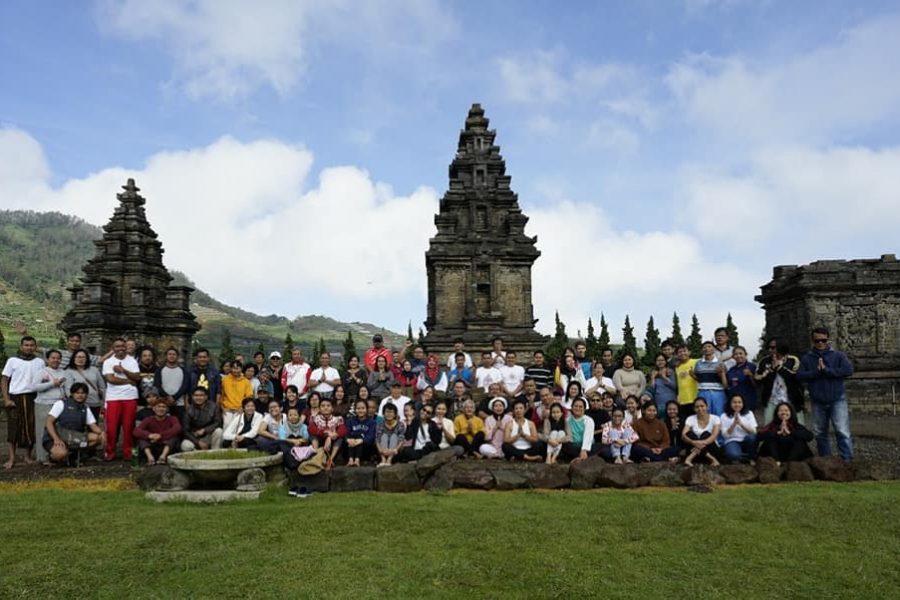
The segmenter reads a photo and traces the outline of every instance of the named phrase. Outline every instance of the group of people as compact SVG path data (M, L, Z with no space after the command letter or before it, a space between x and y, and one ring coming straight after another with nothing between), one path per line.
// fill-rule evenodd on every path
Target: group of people
M686 346L665 341L648 374L638 367L635 356L626 352L615 362L612 349L604 349L596 362L586 356L586 345L580 341L550 362L541 350L532 351L527 367L496 337L477 365L460 339L444 360L411 344L393 353L378 334L362 357L348 356L344 370L336 369L325 351L313 368L296 348L285 363L280 352L257 353L246 364L241 356L215 367L206 348L195 349L191 364L181 364L178 350L169 347L158 361L155 350L119 337L105 356L92 356L82 348L79 334L69 335L65 350L48 349L40 359L35 339L24 335L17 356L9 359L0 378L4 405L9 413L9 469L15 464L17 447L25 448L25 459L58 463L95 448L104 460L115 460L120 433L124 460L137 455L148 464L165 463L172 453L226 447L284 453L286 464L293 467L316 453L324 454L325 469L345 460L348 466L414 461L431 452L456 446L467 458L536 461L580 461L596 455L618 464L639 461L708 461L752 461L761 455L785 461L810 457L809 443L815 436L821 456L831 454L828 427L833 424L842 458L853 459L844 381L854 370L846 355L830 348L828 330L818 327L812 334L813 348L799 359L779 340L770 340L760 364L750 363L745 347L728 345L727 332L721 327L702 347L702 356L693 359ZM805 386L812 405L812 432L805 427ZM754 410L765 407L760 428Z

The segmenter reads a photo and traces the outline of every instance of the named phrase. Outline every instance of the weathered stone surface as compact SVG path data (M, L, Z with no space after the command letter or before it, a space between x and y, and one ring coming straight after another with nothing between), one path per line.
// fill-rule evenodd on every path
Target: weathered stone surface
M260 495L260 491L252 491L244 492L232 490L185 490L181 491L151 491L146 494L147 498L159 503L172 502L213 503L227 502L237 500L254 500L258 499Z
M559 463L550 465L543 463L532 463L527 465L527 470L531 472L531 486L537 489L558 489L570 487L569 469L569 465Z
M484 490L493 489L495 482L493 474L484 461L457 461L446 466L453 480L453 487L457 488L484 489Z
M789 462L784 465L785 467L784 479L787 481L798 482L814 481L815 478L808 464L804 462Z
M252 468L241 471L236 478L236 491L259 491L265 489L266 485L266 474L264 470L260 468Z
M757 469L752 466L745 464L730 464L719 467L719 473L723 478L727 484L746 484L758 481L758 474Z
M649 485L653 486L668 487L678 487L684 485L682 474L685 469L684 465L676 464L670 464L666 463L664 467L652 474L649 481Z
M601 475L603 471L608 465L602 458L596 457L592 457L584 461L581 461L571 464L569 470L569 475L572 489L589 489L597 486Z
M376 469L373 467L336 467L332 470L330 484L330 491L339 492L372 491L375 486L375 473Z
M898 465L887 462L862 460L856 460L853 465L857 480L869 480L880 481L898 479Z
M463 454L463 449L457 446L452 446L449 448L433 452L423 457L415 463L416 472L421 479L425 479L432 473L436 471L444 465L455 460Z
M704 464L696 464L691 467L685 469L682 473L682 478L686 485L691 486L707 486L712 487L725 483L724 477L719 473L717 468Z
M770 457L763 457L758 459L756 467L757 469L759 482L765 484L777 483L781 480L784 470L782 466L778 465L777 461Z
M378 468L376 471L376 489L381 492L399 493L417 491L421 489L420 481L416 472L415 464L407 463Z
M423 485L424 489L431 492L442 493L450 491L453 486L453 479L450 467L449 465L445 465L430 475Z
M155 465L146 467L137 477L136 482L142 490L179 491L187 489L192 482L192 478L186 473L171 468L165 465Z
M306 489L311 492L329 492L330 473L324 470L312 475L297 475L296 478L297 486Z
M622 465L609 465L603 469L598 480L598 484L603 487L613 487L621 489L634 488L644 486L649 483L649 477L647 473L640 470L633 464L624 464Z
M534 487L533 473L529 469L516 468L520 465L511 465L491 465L490 469L495 481L495 489L500 490L510 490Z
M828 457L816 457L810 458L807 462L811 469L816 479L839 482L853 481L854 477L853 468L837 456L830 456Z

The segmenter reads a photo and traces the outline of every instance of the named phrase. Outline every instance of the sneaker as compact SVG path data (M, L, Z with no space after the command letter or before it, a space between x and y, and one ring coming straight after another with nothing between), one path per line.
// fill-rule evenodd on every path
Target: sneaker
M294 497L298 496L298 488L296 487L291 487L288 492L288 496Z
M304 487L299 487L295 495L300 498L305 498L309 497L312 493L308 488Z

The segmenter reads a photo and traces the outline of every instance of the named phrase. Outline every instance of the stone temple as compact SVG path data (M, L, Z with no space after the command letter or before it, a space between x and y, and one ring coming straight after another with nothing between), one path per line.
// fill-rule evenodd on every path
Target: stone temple
M489 122L480 104L473 104L460 134L456 155L449 168L449 189L441 200L439 213L435 217L437 233L431 240L426 256L428 284L428 302L425 344L429 352L450 352L456 337L462 338L470 350L487 349L493 336L502 336L507 348L523 351L542 347L547 339L535 331L532 301L531 268L540 254L535 245L537 238L525 235L524 229L528 219L519 208L517 196L510 188L511 177L506 174L505 163L495 142L496 131L488 129Z
M763 304L766 314L766 336L782 339L788 343L792 353L800 355L809 349L811 328L824 325L831 332L832 346L847 353L855 368L855 375L847 380L848 399L853 410L870 412L894 412L897 408L897 395L900 391L900 263L892 253L877 259L847 260L820 260L804 266L775 266L772 281L763 286L756 300Z
M103 238L94 241L98 253L83 268L84 276L79 284L69 289L74 306L63 318L60 326L67 333L81 333L83 346L98 354L105 352L115 337L124 336L162 351L173 345L184 358L190 350L192 336L201 328L190 310L191 287L170 285L172 278L162 261L163 247L147 220L144 207L145 201L133 179L128 179L123 192L116 195L120 203L104 230Z

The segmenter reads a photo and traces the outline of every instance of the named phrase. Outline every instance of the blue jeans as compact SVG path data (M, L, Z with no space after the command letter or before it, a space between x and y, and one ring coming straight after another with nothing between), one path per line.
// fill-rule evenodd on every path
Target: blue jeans
M741 441L732 441L724 444L722 449L726 462L739 462L745 459L753 460L756 456L756 441L757 439L755 434L749 434Z
M703 398L708 403L709 412L711 415L720 416L724 412L726 401L726 396L724 391L720 390L698 390L698 397Z
M843 396L839 401L831 403L820 403L815 401L811 402L813 432L816 437L818 454L822 456L831 456L831 450L829 434L829 422L833 425L839 453L844 461L848 461L853 459L853 449L849 423L849 414L847 398Z

